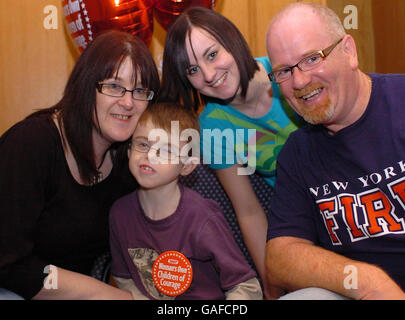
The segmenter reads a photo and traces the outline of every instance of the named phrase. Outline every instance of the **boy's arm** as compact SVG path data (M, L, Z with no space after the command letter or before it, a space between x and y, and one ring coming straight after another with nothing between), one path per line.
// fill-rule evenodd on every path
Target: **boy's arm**
M118 287L119 288L123 290L128 291L131 293L134 300L150 300L149 298L142 294L138 288L136 286L134 282L131 278L127 279L113 276L113 278Z
M231 289L225 292L226 300L261 300L263 299L263 295L260 284L256 277L240 283Z
M213 201L207 199L207 206L204 210L205 214L204 221L202 221L200 231L196 233L196 244L198 244L198 255L205 259L205 257L212 259L213 266L217 271L219 275L219 284L224 292L226 299L263 299L263 295L259 281L257 279L256 273L249 264L236 242L231 230L219 205Z
M266 279L265 262L265 252L267 229L268 225L266 215L253 189L248 176L244 175L238 175L239 164L234 166L216 171L217 176L229 198L234 209L244 242L255 265L257 271L265 286L265 293L268 298L279 298L271 294L273 288L269 286Z

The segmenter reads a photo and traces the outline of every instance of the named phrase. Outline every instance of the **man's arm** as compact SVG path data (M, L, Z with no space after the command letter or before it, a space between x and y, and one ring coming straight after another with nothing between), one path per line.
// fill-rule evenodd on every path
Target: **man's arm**
M349 259L343 256L317 246L308 240L292 237L280 237L269 240L266 247L266 259L267 279L270 279L273 285L279 286L289 291L310 287L317 287L327 289L353 299L405 299L405 294L401 288L381 269L373 265ZM347 270L354 271L357 273L357 289L347 285L347 277L356 275L348 273ZM350 269L346 268L350 265Z

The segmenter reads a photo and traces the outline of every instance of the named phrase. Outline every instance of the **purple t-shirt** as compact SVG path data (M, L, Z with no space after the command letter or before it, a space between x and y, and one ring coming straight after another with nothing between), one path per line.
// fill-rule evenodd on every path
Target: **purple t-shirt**
M401 287L405 290L405 75L384 75L372 74L373 87L370 101L365 112L359 120L333 135L329 135L324 127L308 125L292 134L278 157L277 174L277 181L269 215L268 239L283 236L291 236L307 239L325 248L353 259L378 265L388 272Z
M232 289L235 285L255 277L256 273L249 265L236 243L224 217L218 205L213 200L205 199L193 190L180 186L181 197L177 210L170 216L164 219L155 221L148 218L141 207L136 192L130 194L117 201L111 209L110 218L110 240L112 259L112 274L117 277L128 279L132 278L138 288L143 294L152 299L163 299L168 298L157 290L153 283L152 276L152 266L158 255L166 251L174 250L180 252L190 260L193 270L193 280L188 290L175 299L225 299L224 292Z

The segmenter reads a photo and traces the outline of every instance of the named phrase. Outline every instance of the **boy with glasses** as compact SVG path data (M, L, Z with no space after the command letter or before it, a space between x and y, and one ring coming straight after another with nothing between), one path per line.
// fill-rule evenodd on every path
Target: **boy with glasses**
M189 174L198 166L199 130L198 121L190 111L179 105L170 103L159 103L148 107L141 117L133 136L129 154L129 168L141 187L138 190L118 200L110 211L110 240L112 259L112 273L115 281L121 289L129 290L135 299L225 299L262 299L262 292L254 270L250 267L237 245L218 205L178 183L179 176ZM153 264L157 259L174 251L190 263L190 270L193 274L191 285L178 295L179 290L170 294L161 289L160 284L183 285L175 281L180 280L172 271L180 269L177 259L170 259L174 264L156 273L154 269L165 264ZM156 280L156 275L163 275L163 279Z

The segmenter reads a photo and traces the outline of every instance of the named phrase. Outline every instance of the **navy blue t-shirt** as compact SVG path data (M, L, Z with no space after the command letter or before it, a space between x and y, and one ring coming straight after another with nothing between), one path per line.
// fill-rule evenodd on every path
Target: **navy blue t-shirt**
M405 75L382 75L372 74L373 86L370 101L365 112L358 121L332 135L328 134L324 126L309 125L293 133L279 155L277 169L277 181L269 215L268 239L283 236L291 236L307 239L320 246L355 260L363 261L381 266L405 290Z

